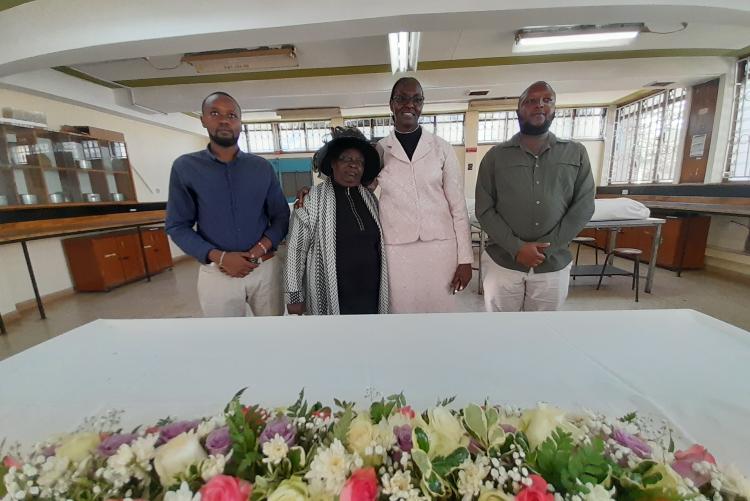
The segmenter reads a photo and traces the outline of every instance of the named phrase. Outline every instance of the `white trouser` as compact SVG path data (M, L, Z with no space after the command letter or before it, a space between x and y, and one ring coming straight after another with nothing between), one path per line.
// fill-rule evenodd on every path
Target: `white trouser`
M570 271L572 263L559 271L546 273L534 273L533 268L528 272L522 272L505 268L497 265L485 251L481 257L482 263L485 309L489 312L552 311L559 310L568 295Z
M198 283L198 294L201 307L205 317L275 316L283 314L283 304L281 292L281 261L278 255L262 263L244 278L234 278L224 274L216 265L202 265L199 270Z

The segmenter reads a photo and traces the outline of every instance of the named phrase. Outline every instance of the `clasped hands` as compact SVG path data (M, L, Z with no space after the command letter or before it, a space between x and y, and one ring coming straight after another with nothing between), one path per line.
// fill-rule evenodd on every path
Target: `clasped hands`
M543 252L543 251L550 246L550 243L536 242L525 242L518 251L515 257L517 263L529 268L534 268L540 265L547 258Z
M231 277L237 278L241 278L246 276L259 266L258 259L266 254L266 250L270 250L272 246L271 240L264 236L260 241L247 251L241 252L226 252L214 249L209 252L209 260L217 264L222 272Z

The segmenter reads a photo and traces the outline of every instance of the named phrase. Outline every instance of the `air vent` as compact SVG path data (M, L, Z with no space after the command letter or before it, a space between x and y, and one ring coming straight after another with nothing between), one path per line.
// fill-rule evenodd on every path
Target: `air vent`
M485 96L489 94L489 90L469 90L467 93L468 96Z
M665 88L669 86L674 84L676 82L667 82L655 81L645 85L645 87L661 88Z

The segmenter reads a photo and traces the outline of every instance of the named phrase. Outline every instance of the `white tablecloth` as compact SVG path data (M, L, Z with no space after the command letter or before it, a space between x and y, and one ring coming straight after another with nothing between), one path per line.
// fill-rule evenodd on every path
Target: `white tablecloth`
M0 437L28 442L77 427L85 417L113 408L125 409L124 427L170 415L187 418L217 412L240 387L249 386L243 401L275 406L293 402L303 386L310 398L332 403L333 397L366 402L371 391L386 395L404 390L409 402L420 408L433 405L438 398L458 395L456 405L488 398L493 402L527 406L543 400L571 409L587 407L618 416L634 410L668 418L687 440L703 444L723 462L734 462L746 473L750 472L750 333L691 310L626 311L369 316L365 317L299 317L224 319L100 320L74 330L0 362Z

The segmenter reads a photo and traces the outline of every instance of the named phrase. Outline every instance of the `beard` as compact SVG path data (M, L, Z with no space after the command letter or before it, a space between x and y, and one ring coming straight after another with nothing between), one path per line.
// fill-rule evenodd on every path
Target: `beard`
M233 146L238 143L239 135L232 134L232 137L221 136L214 134L209 134L211 141L212 141L220 146L225 147L229 147Z
M521 133L526 135L537 136L547 133L549 129L554 118L554 115L552 118L546 119L544 123L538 126L533 125L527 122L522 121L519 117L519 125Z

